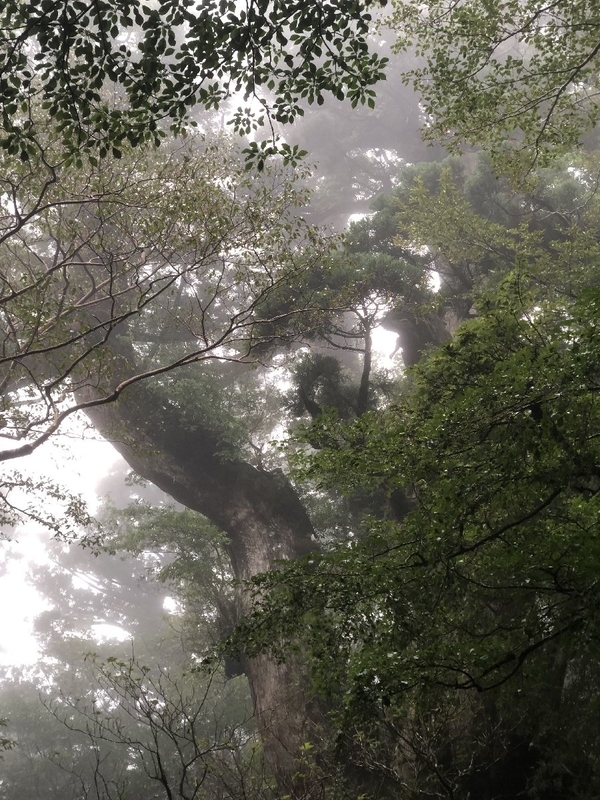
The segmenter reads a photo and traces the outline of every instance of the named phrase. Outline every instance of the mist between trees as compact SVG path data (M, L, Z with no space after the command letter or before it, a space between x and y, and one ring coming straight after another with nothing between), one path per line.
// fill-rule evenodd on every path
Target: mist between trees
M28 579L41 599L34 625L40 655L34 664L5 666L0 687L0 800L368 799L591 800L600 794L598 624L600 210L597 147L598 3L374 2L156 2L44 2L36 6L8 1L0 12L0 459L3 463L0 521L7 541L45 529L45 556L30 564ZM90 462L88 482L102 499L94 509L56 474L42 475L27 467L76 421L110 442L126 463L102 478ZM394 342L383 360L374 343L383 329Z

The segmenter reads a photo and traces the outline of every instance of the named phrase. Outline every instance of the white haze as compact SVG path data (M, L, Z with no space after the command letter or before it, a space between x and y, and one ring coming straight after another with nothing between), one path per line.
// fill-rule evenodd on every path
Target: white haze
M27 579L27 571L31 565L48 563L45 546L50 536L49 532L33 522L27 522L15 530L11 540L0 543L0 655L0 664L26 664L35 662L39 655L36 641L32 633L33 620L45 607L44 601ZM75 420L50 442L22 460L17 466L22 472L35 477L45 476L68 488L71 493L82 495L93 514L99 499L95 491L98 482L120 458L112 446L95 435L79 420ZM105 637L108 632L102 629L97 631L99 638Z

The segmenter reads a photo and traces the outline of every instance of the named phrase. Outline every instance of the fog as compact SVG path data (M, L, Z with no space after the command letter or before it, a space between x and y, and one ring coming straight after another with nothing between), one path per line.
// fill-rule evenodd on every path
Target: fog
M0 800L332 800L338 798L592 800L600 789L597 672L598 336L600 240L596 132L594 54L581 60L582 88L570 76L567 91L537 88L531 75L555 75L543 60L573 22L524 7L492 14L488 4L390 3L390 27L378 29L366 3L265 3L146 4L126 10L109 0L97 7L73 3L69 25L44 2L39 19L23 18L19 4L4 11L0 57L16 71L14 86L0 82L3 128L0 137L0 460ZM566 105L570 91L587 110L586 124ZM520 44L507 59L505 31Z

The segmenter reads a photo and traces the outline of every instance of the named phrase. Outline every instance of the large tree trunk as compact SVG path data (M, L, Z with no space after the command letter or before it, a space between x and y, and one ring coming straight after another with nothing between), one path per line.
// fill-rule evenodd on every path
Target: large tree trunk
M181 410L166 402L145 383L130 387L115 404L90 409L89 415L97 429L112 443L136 472L153 483L183 505L204 515L229 536L232 567L236 578L246 580L273 567L277 560L297 558L315 548L311 523L301 502L283 473L261 471L242 461L229 459L221 454L220 443L213 433L201 428L189 429L183 420ZM299 671L290 664L278 665L265 654L244 662L268 760L282 793L297 797L308 797L306 788L295 776L300 745L314 734ZM249 602L247 596L241 594L240 603L242 614Z

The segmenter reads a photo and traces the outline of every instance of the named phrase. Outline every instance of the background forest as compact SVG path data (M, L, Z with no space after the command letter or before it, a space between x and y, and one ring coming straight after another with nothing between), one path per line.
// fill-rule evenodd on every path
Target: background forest
M475 0L288 2L47 0L34 4L8 0L0 11L0 510L6 575L21 557L35 594L36 659L6 656L0 677L0 800L336 800L340 799L591 800L600 796L600 411L600 214L598 150L599 3ZM101 438L120 455L110 469L89 448L82 491L69 482L70 439ZM1 610L8 619L26 602L19 594Z

